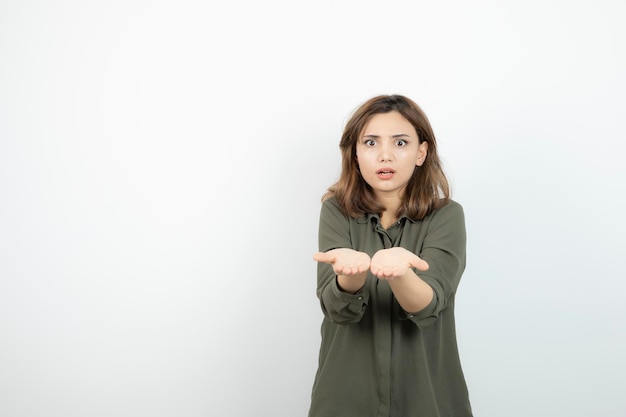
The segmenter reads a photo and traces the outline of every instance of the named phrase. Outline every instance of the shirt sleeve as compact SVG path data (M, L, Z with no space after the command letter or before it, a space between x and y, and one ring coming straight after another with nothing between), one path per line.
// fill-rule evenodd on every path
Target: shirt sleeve
M326 318L336 323L348 324L359 322L365 311L369 297L366 285L355 294L346 293L339 289L332 265L319 262L317 272L317 295L320 301L322 310ZM350 219L341 210L335 200L331 199L324 202L321 207L319 226L319 251L324 252L338 248L353 248L350 236Z
M430 304L419 312L405 315L419 327L427 327L433 324L455 294L466 265L466 234L464 213L461 205L452 201L437 211L429 225L422 249L418 256L429 263L429 269L425 271L415 271L418 276L432 287L434 295Z

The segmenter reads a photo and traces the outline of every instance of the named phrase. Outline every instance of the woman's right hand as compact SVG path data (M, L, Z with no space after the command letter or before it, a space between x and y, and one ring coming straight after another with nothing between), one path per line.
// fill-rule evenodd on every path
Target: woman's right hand
M331 264L336 275L338 276L342 275L347 276L363 274L369 270L370 266L370 258L368 254L347 248L339 248L324 252L319 252L314 254L313 259L319 262Z

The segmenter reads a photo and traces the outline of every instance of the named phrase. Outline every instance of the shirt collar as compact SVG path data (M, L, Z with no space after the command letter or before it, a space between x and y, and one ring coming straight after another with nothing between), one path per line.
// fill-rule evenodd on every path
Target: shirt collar
M363 216L362 216L356 220L358 224L363 224L370 223L375 218L376 222L380 222L380 216L377 214L368 214ZM404 219L406 219L412 223L415 223L415 220L408 218L406 214L402 214L398 219L398 221L400 221Z

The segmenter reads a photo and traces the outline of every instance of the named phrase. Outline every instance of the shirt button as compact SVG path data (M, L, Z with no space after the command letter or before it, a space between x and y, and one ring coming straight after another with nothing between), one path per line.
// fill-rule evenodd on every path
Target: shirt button
M363 297L362 296L358 296L357 300L358 299L359 300L363 300Z
M407 314L408 319L409 318L413 318L415 316L412 314Z

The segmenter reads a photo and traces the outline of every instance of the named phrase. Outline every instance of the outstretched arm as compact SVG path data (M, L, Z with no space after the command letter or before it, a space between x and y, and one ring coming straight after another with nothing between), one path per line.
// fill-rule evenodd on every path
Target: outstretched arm
M427 262L423 260L413 253L402 247L394 247L392 248L380 250L374 254L371 260L370 267L372 274L381 279L387 280L396 299L402 308L407 312L417 312L423 309L430 304L434 296L433 289L414 272L413 268L424 271L428 270L429 266Z
M363 286L366 280L366 276L370 266L370 257L366 253L347 248L339 248L324 252L319 252L313 255L314 260L332 265L334 271L337 276L337 284L342 291L354 294Z

